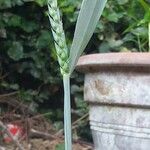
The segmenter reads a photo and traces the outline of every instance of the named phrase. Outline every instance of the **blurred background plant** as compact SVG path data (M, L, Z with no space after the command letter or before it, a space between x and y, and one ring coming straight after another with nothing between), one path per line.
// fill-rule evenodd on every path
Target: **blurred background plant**
M63 94L61 77L59 73L59 67L56 60L56 56L54 48L52 36L49 25L49 21L47 15L47 11L46 0L0 0L0 95L17 91L19 98L24 102L29 104L35 112L42 112L40 113L50 112L49 118L54 124L54 125L58 130L62 128L63 124ZM98 24L94 34L87 47L85 53L88 54L92 53L121 52L139 51L140 52L148 51L148 34L147 21L143 20L147 16L140 2L136 0L128 1L130 0L109 0L102 16L101 20ZM70 46L73 36L76 21L82 0L58 0L59 5L63 21L67 39L67 44ZM73 121L85 115L88 111L87 105L83 102L83 76L75 72L72 77L72 84L71 88L72 96L72 105ZM91 136L89 131L88 120L84 119L79 122L75 136L81 137L87 140L91 140Z
M147 26L148 30L148 36L149 50L150 52L150 1L149 0L145 1L143 0L139 0L139 2L143 8L145 12L144 18L140 21L138 25L142 25L145 24Z

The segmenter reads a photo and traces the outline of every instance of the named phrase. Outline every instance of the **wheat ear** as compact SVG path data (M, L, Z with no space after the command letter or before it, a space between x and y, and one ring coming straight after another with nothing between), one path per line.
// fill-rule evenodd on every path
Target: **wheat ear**
M68 49L66 43L65 34L64 34L62 22L60 16L59 9L57 5L57 0L48 0L48 14L51 25L52 32L54 39L55 46L57 54L58 60L60 67L61 73L62 75L67 74L68 74L69 70L68 59Z
M65 139L65 150L72 150L72 144L71 127L71 112L70 95L70 80L69 67L69 63L68 59L69 59L67 46L66 44L65 35L63 29L62 22L60 18L60 15L59 10L57 6L57 0L48 0L49 19L51 24L52 32L54 39L57 55L58 61L60 66L60 70L63 77L64 93L64 121Z

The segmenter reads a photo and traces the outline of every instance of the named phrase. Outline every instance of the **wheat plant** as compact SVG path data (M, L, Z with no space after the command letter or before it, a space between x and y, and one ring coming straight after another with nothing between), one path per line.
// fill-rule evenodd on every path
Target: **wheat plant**
M101 15L106 4L107 0L83 0L77 21L73 40L70 51L68 49L66 44L65 35L63 29L63 25L61 19L58 6L57 5L57 0L48 0L48 14L50 22L56 50L58 61L60 66L60 70L63 78L64 92L64 121L65 141L65 150L72 150L72 145L71 124L71 115L70 94L70 77L80 56L88 43L94 31L98 21Z

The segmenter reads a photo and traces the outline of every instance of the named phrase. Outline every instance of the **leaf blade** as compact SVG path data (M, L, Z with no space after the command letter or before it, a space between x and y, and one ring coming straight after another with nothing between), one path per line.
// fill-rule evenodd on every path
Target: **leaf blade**
M70 74L72 73L75 67L76 62L77 64L78 59L88 43L93 33L99 19L102 13L104 8L107 1L108 0L83 0L83 1L79 15L77 22L76 28L75 31L73 41L71 46L69 58L69 62L70 68L69 67L70 73Z

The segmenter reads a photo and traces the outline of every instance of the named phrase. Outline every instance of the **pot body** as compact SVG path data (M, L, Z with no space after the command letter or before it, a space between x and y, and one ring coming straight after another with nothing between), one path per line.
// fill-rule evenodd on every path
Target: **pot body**
M115 57L121 57L119 62L115 62L115 59L112 66L108 58L107 62L104 54L95 57L104 58L103 63L94 64L87 62L83 66L83 59L81 58L77 66L79 70L85 73L84 98L90 105L90 124L92 131L95 146L95 150L150 150L150 64L150 59L146 64L146 66L143 62L134 65L134 63L131 65L130 61L127 63L122 64L122 60L127 58L126 53L119 56L115 53ZM108 53L106 57L110 56ZM127 54L128 55L134 55L132 54Z

